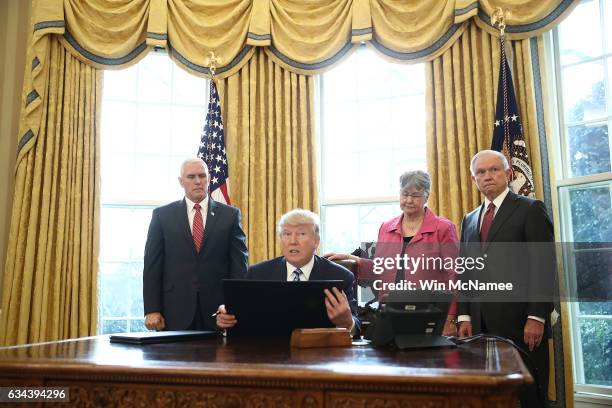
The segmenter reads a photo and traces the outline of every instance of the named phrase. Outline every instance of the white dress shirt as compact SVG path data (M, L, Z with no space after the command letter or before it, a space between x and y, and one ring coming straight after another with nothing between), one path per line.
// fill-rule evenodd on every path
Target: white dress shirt
M189 222L190 230L193 234L193 222L196 211L194 207L196 203L195 203L188 198L186 196L185 198L187 210L187 214ZM200 211L202 216L203 226L203 230L205 229L207 218L207 211L209 200L208 194L200 203Z
M308 281L314 265L314 255L309 262L305 265L299 269L301 270L303 275L300 275L300 281ZM287 281L293 281L294 277L293 276L293 272L298 268L286 261L287 275Z

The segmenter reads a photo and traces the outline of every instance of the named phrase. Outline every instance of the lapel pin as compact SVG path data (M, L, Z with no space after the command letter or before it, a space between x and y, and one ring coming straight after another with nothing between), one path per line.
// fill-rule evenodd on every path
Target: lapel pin
M214 216L216 214L213 212L211 212L211 216Z

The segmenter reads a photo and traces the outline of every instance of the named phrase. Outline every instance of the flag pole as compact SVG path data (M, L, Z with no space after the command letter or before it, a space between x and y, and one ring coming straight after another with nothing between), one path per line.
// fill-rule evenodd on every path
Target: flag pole
M501 60L506 62L505 41L505 30L506 26L505 19L508 12L500 7L496 7L492 15L492 24L497 27L500 33L500 46ZM507 80L506 63L500 65L500 70L499 75L502 75L503 87L503 110L504 118L508 118L509 114L508 111L508 97L506 93L507 89ZM509 163L512 163L512 158L509 144L511 139L509 132L510 132L507 120L505 120L503 124L504 133L503 144L501 152L507 159ZM513 181L515 177L513 168L510 165L511 173L511 178Z
M214 85L216 67L216 63L221 61L215 54L214 50L208 51L206 63L209 69L210 75L211 85L209 88L209 104L213 99L213 95L215 84ZM206 157L210 157L212 153L212 149L210 143L206 147L208 151ZM212 187L209 182L209 194L211 194ZM207 166L210 164L206 162Z

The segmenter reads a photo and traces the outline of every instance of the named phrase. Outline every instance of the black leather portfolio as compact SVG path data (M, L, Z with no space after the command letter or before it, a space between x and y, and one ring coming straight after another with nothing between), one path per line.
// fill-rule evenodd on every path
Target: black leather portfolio
M228 330L228 337L236 334L251 335L290 335L292 330L298 328L317 328L334 327L328 318L324 301L325 297L324 290L334 287L341 289L343 284L341 280L322 280L293 282L287 281L252 280L223 280L225 306L228 313L236 315L238 322L236 326Z

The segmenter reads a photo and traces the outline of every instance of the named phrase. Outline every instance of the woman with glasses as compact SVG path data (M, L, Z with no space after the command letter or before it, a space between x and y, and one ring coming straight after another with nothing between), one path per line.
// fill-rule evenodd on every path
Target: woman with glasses
M404 172L400 177L400 204L401 214L383 223L379 230L374 259L367 259L348 254L331 253L323 256L331 260L352 259L359 264L359 279L377 281L379 298L390 291L393 283L402 283L414 289L427 289L424 285L443 282L447 288L449 280L454 280L454 261L458 253L458 240L455 225L449 220L438 216L426 206L431 188L431 179L428 173L419 170ZM447 336L456 334L456 305L453 299L443 331ZM437 286L428 289L441 289L445 287Z

